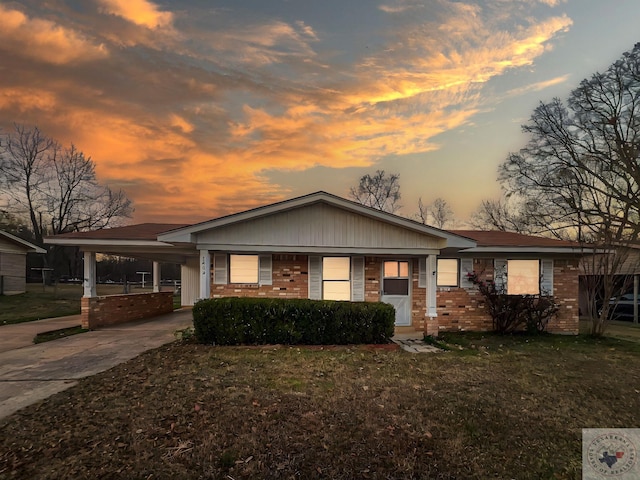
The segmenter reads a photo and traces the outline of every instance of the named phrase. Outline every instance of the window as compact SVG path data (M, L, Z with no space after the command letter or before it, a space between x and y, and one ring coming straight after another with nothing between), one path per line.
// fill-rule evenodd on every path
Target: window
M384 278L408 278L409 274L409 266L407 261L384 261Z
M259 268L259 255L237 255L231 254L229 256L230 264L229 268L230 276L230 283L243 284L258 284Z
M459 276L458 271L458 259L437 259L437 286L450 287L454 287L458 286L458 280Z
M385 261L383 265L383 286L382 290L384 295L400 295L405 296L409 294L409 261Z
M540 260L507 260L507 294L512 295L536 295L540 294Z
M350 264L350 257L322 257L322 271L323 299L328 300L351 300Z

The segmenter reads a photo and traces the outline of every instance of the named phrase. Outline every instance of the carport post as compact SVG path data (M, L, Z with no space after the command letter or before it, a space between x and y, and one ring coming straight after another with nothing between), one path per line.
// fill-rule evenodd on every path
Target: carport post
M89 252L85 251L83 255L84 255L83 289L83 296L87 298L97 297L96 288L96 254L93 252Z
M211 256L209 250L200 250L200 266L199 295L199 299L205 299L210 298L211 280Z
M152 275L153 277L153 292L155 293L160 292L160 288L161 270L160 263L154 260L153 265Z

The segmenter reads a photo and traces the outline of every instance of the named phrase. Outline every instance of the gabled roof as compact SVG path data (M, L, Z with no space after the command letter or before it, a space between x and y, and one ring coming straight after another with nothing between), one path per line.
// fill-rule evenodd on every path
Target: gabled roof
M505 253L532 253L536 252L545 253L585 253L586 249L580 243L543 237L521 234L513 232L495 231L465 230L451 230L451 232L474 240L478 243L476 247L464 250L464 252Z
M433 227L402 217L375 209L322 191L314 193L214 219L164 233L158 236L159 241L171 243L191 243L196 234L229 225L259 218L319 203L323 203L335 207L383 222L441 239L445 239L448 247L459 248L469 248L476 245L475 241L450 232Z
M0 231L0 236L11 243L17 245L25 250L26 252L31 253L45 254L46 250L16 236L4 231Z

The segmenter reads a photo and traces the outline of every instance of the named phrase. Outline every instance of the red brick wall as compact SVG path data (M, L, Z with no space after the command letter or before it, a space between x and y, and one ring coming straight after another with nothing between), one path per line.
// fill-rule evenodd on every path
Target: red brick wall
M232 297L256 297L279 298L308 298L308 256L302 255L273 254L272 259L272 285L242 284L236 284L218 285L213 283L213 274L211 280L211 298Z
M81 322L83 328L95 329L101 326L119 324L173 312L173 292L159 292L157 293L142 293L123 295L112 295L88 298L84 297L81 300Z
M437 297L438 331L487 331L492 329L492 322L485 310L482 296L475 289L449 288L438 288ZM554 296L560 307L557 317L552 320L548 327L548 332L578 334L578 261L574 259L554 259ZM493 279L493 259L474 259L474 271L480 273L482 279Z
M411 263L412 279L411 291L412 299L412 326L408 329L435 335L440 331L487 331L492 329L492 321L485 311L483 299L477 290L457 288L439 288L437 292L437 317L432 319L426 316L426 289L418 287L418 259L413 259ZM304 298L308 298L308 256L301 255L274 254L272 258L273 284L260 286L251 284L233 285L214 285L212 276L211 298L233 297ZM578 279L577 260L554 260L554 294L560 305L560 311L557 318L549 326L549 331L557 333L578 333ZM365 261L365 301L380 301L382 258L366 256ZM488 259L474 259L474 270L481 273L481 279L493 279L493 258Z

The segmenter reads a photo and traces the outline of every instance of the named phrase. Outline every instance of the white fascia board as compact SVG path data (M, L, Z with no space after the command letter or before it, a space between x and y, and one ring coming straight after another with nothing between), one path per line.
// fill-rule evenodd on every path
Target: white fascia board
M204 231L280 212L313 204L319 202L323 202L365 216L435 237L445 239L448 247L463 248L476 247L477 241L413 221L396 215L381 211L323 192L317 192L312 194L238 213L186 227L162 234L158 236L158 241L175 242L193 242L195 234Z
M31 252L42 254L46 254L46 250L16 236L4 231L0 231L0 235L5 237L14 242L21 245L26 248Z
M306 254L340 254L376 256L393 255L420 256L431 255L439 255L439 249L424 249L412 248L408 249L398 248L377 248L355 247L330 247L324 246L320 247L304 246L278 246L223 244L198 244L196 248L202 250L232 252L263 253Z
M585 254L594 253L593 249L582 248L578 247L526 247L478 247L465 249L457 252L461 254L483 253L498 254L518 253L529 254Z

